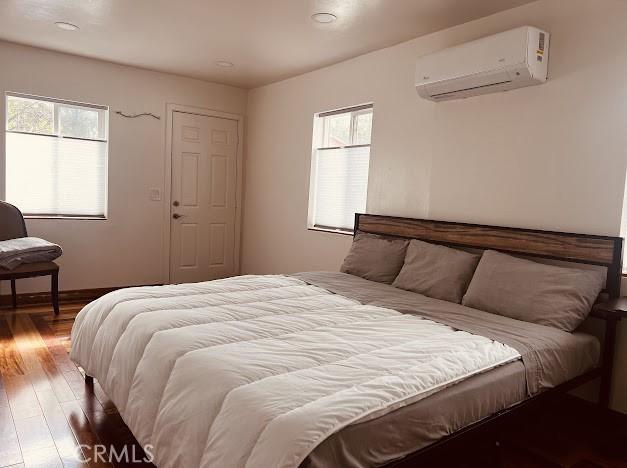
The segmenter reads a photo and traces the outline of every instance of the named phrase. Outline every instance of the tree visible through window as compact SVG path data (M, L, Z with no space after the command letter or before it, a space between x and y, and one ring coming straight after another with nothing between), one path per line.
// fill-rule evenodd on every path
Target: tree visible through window
M54 105L52 102L8 96L7 99L7 131L15 131L42 134L54 134Z
M104 217L106 210L107 150L108 107L8 93L6 97L6 200L21 209L26 215L47 216L65 216Z
M352 232L355 213L365 211L366 205L373 108L372 104L318 114L314 118L314 147L312 158L308 226L312 228L345 232Z

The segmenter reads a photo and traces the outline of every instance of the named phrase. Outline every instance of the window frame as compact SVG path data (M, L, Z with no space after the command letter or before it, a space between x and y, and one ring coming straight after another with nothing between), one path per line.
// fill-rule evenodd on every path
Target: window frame
M619 228L619 232L618 236L625 239L624 243L627 242L627 173L625 179L623 186L623 201L621 209L621 220ZM627 278L627 256L623 255L622 263L621 268L621 273L623 278Z
M59 214L41 213L23 213L24 219L46 219L69 220L107 220L109 215L108 210L108 180L109 172L108 168L109 158L109 106L74 101L31 94L6 91L4 99L5 116L4 129L5 136L10 133L83 141L90 141L107 144L106 157L104 163L105 174L104 187L104 213L100 215ZM8 129L8 107L10 98L27 99L53 103L53 133L44 133L28 132ZM60 107L69 107L79 109L93 110L99 112L98 127L99 138L87 138L61 135L59 129L59 111ZM5 145L2 156L5 167L4 179L5 179L4 187L6 191L6 181L8 176L6 169L7 150ZM6 201L6 192L2 195Z
M352 144L355 140L357 129L357 121L359 116L365 114L372 113L374 122L374 103L368 103L314 114L313 121L313 130L311 160L307 223L307 230L354 236L354 228L340 228L315 224L316 196L317 190L318 174L317 161L318 163L317 151L357 148L367 147L371 149L372 141L372 130L371 128L370 143L366 144ZM328 130L323 127L329 123L323 117L351 113L350 132L350 140L351 144L339 146L324 146L325 132ZM369 174L365 184L368 185L369 179ZM368 156L370 159L370 150Z

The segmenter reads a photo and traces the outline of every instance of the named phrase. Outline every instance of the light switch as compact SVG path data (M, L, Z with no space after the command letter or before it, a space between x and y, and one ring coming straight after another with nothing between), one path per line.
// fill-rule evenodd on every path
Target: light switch
M161 201L161 190L158 188L150 188L150 200L153 201Z

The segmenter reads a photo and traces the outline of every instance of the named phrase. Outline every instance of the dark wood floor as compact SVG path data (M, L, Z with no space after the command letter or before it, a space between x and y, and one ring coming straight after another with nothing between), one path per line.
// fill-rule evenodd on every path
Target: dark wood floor
M0 467L111 467L132 466L122 461L108 464L109 454L96 457L98 444L113 448L123 454L124 446L129 453L135 448L139 460L143 459L143 452L121 419L115 407L96 382L91 386L86 385L82 374L69 358L70 332L75 316L84 304L62 305L60 316L54 317L50 307L27 307L16 310L0 308ZM133 463L133 466L154 466L147 463Z
M92 386L86 385L81 372L69 359L70 332L75 316L84 304L64 304L59 317L54 317L50 308L42 306L0 310L0 467L95 467L154 466L141 461L137 463L95 461L94 447L100 444L113 449L116 453L136 451L135 458L141 460L144 454L111 402L96 381ZM596 407L572 398L561 398L509 421L497 430L436 453L421 466L489 467L623 467L627 468L627 425L625 416L599 411Z

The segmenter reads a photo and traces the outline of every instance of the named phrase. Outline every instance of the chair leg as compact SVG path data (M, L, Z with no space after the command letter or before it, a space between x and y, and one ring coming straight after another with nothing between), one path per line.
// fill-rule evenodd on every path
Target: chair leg
M11 289L12 303L12 307L15 309L17 306L17 298L16 287L16 283L15 279L11 279Z
M58 280L58 271L52 272L51 281L51 289L52 303L55 315L59 315L59 303Z

